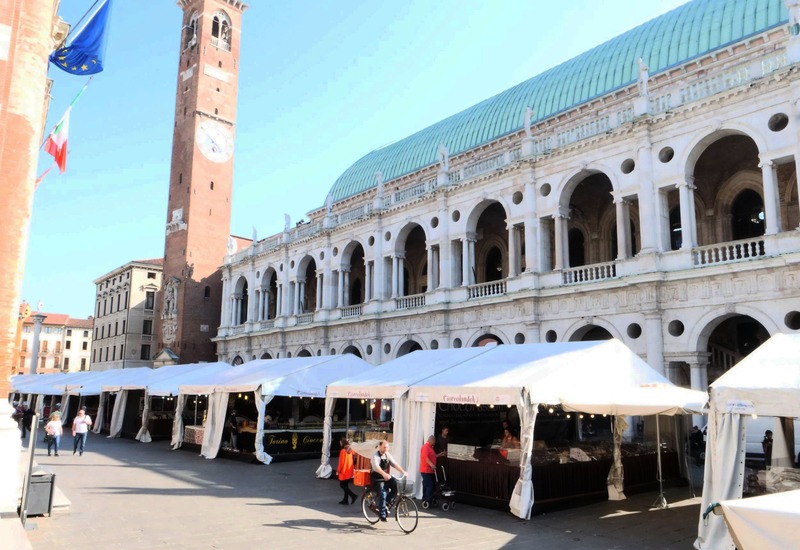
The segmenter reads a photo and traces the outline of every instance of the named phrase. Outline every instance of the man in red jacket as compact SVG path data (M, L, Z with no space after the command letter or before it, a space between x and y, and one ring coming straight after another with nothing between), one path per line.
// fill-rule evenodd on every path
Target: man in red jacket
M420 459L420 471L422 479L423 491L423 502L427 502L431 504L430 500L434 491L436 462L437 456L433 446L437 438L431 434L421 448Z

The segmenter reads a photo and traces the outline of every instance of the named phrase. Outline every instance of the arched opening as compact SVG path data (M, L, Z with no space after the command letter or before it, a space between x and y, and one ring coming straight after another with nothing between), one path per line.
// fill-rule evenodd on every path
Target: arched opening
M409 353L419 350L423 349L421 345L415 341L411 340L405 342L400 346L398 348L396 357L400 357Z
M491 282L508 278L508 230L506 226L507 215L503 206L498 202L493 202L485 208L478 218L475 233L476 240L473 273L469 274L469 280L479 283Z
M405 237L405 243L402 242L404 232L408 230L408 226L400 233L398 241L403 248L403 278L401 291L401 295L405 296L423 293L427 290L428 286L427 277L427 260L426 237L425 233L421 226L413 224L412 228Z
M351 354L356 356L360 358L362 358L362 354L361 353L358 349L357 347L350 345L345 348L342 352L342 354Z
M769 338L770 334L761 323L749 316L743 315L734 315L720 322L710 335L708 341L707 350L709 354L708 375L708 383L711 383L753 351Z
M680 250L682 243L682 236L681 221L680 206L676 206L671 209L669 213L670 239L670 244L671 250Z
M188 22L184 27L183 50L194 47L197 43L197 22L199 15L196 11L191 16Z
M499 345L503 344L501 339L495 335L487 333L477 338L474 343L472 347L480 347L494 344Z
M363 303L364 299L364 294L363 292L366 273L366 268L364 250L361 244L356 244L350 253L349 266L349 274L347 274L344 301L343 305L348 306Z
M311 352L305 349L302 349L297 355L297 357L312 357L312 356Z
M607 229L609 220L615 228L616 209L612 199L613 186L609 178L604 173L599 172L589 174L576 185L569 196L561 200L568 202L569 216L566 222L569 229L567 236L568 249L563 260L565 267L576 267L612 261L617 257L612 254L612 241L616 240L612 232ZM576 239L576 245L581 246L583 250L572 251L572 239ZM580 264L572 265L573 257ZM581 238L572 230L578 230L581 234ZM550 239L555 242L554 232Z
M614 258L618 257L618 234L615 226L612 231L611 243L611 257ZM630 226L630 231L629 235L631 250L636 251L637 249L636 232L636 228L632 220Z
M579 267L585 265L585 241L583 232L577 228L573 228L568 231L569 261L569 265L572 267Z
M497 247L493 246L487 252L484 264L484 274L483 281L486 282L501 280L503 275L503 255L501 250Z
M216 12L213 17L212 24L212 37L211 44L216 47L227 51L231 51L231 25L230 20L226 14L222 12Z
M240 277L237 282L235 289L235 297L234 306L236 307L233 318L236 325L241 325L247 322L249 295L249 290L246 278Z
M270 353L266 352L262 354L260 358L266 360L270 360L272 359L272 355Z
M613 337L607 329L596 325L588 325L578 330L570 337L569 341L574 342L598 341L609 340L613 338Z
M300 309L300 313L313 312L317 310L317 280L316 273L317 269L315 260L310 257L301 275L304 281L302 286L304 290L301 296Z
M747 189L738 194L731 207L731 230L733 240L747 239L764 235L765 228L764 207L762 198L757 192Z
M265 290L267 294L265 298L265 319L275 319L277 312L277 298L278 292L277 275L274 269L270 269L265 275L266 279Z
M351 283L351 304L357 304L363 302L363 296L362 291L361 280L357 279Z
M237 355L238 356L235 356L231 363L234 366L242 365L244 362L244 361L241 356Z

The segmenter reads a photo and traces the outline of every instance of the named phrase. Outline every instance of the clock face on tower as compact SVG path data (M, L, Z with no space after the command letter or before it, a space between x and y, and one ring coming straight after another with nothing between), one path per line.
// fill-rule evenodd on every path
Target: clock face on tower
M197 146L203 155L212 162L221 163L225 162L230 159L233 153L233 140L230 129L225 125L214 120L204 120L198 127L196 135Z

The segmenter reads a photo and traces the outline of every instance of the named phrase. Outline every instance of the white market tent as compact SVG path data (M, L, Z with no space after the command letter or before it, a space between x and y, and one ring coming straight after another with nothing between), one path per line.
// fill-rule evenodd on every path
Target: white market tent
M328 385L326 395L324 439L320 466L315 473L318 478L327 478L331 476L330 455L332 418L336 399L394 399L394 431L392 455L404 465L408 460L407 452L412 454L419 449L407 449L408 430L413 428L416 432L417 426L411 427L404 420L407 402L403 399L412 385L462 362L476 357L487 352L490 347L474 347L470 348L449 349L446 354L436 350L420 350L400 357L394 360L351 377L339 380ZM413 441L419 438L420 434L415 433ZM426 433L433 433L432 425Z
M102 392L117 393L109 429L109 438L118 437L121 432L127 402L128 392L138 390L144 390L144 406L141 428L135 438L144 443L152 441L148 428L151 400L152 396L163 396L178 395L180 383L190 383L199 377L232 368L229 364L222 362L196 363L161 367L157 369L150 369L142 376L131 379L121 378L110 380L102 386Z
M435 420L435 403L450 403L484 405L516 405L520 419L522 453L520 475L510 503L511 511L520 518L529 518L533 504L532 466L530 459L533 443L533 431L539 404L560 404L573 410L581 410L588 395L608 396L608 410L624 407L625 414L654 414L653 408L642 404L639 388L647 386L673 386L669 380L653 369L617 339L608 341L494 346L488 352L457 364L413 385L408 394L409 425L433 427ZM664 413L693 410L694 404L705 402L702 392L678 393L675 403L663 403L663 408L654 412ZM408 472L418 471L418 456L409 452ZM420 438L409 440L414 444L423 442ZM437 350L445 354L451 350Z
M715 502L741 498L743 490L744 468L746 450L745 415L754 415L790 418L800 416L800 334L776 334L710 385L709 414L702 511ZM707 522L700 517L695 549L733 549L733 543L724 522L709 518ZM783 454L790 454L784 439L776 436L773 451L773 468ZM792 524L785 523L783 529L790 529Z
M797 547L797 536L793 527L800 521L800 489L781 493L770 494L751 498L723 501L719 503L723 513L725 521L736 547L740 549L788 549Z
M224 426L227 400L231 392L254 392L258 416L255 442L257 459L268 465L272 459L263 449L263 430L266 406L275 396L323 398L328 384L344 376L351 376L372 368L368 363L351 354L312 357L301 357L252 361L212 377L203 382L181 385L180 389L177 416L182 407L187 395L210 395L201 454L207 458L215 458L219 450Z

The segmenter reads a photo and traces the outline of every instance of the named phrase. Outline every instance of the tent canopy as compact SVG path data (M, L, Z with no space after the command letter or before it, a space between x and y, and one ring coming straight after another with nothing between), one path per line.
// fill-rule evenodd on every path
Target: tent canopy
M800 344L800 334L784 334L780 333L773 336L710 385L710 391L713 396L712 404L720 412L731 412L735 410L743 414L755 413L766 416L793 417L800 415Z
M256 391L260 386L262 395L313 397L324 397L327 384L344 376L351 376L373 368L368 363L353 354L287 358L251 361L240 366L210 375L207 379L191 384L180 384L180 393L200 395L218 392L245 392Z
M232 368L229 364L222 362L213 362L211 363L196 363L161 367L150 371L140 378L133 380L125 380L119 379L103 385L102 389L104 392L125 390L142 390L146 389L151 396L159 396L178 395L180 383L191 383L199 377L202 377L214 372Z
M445 350L419 350L350 377L339 380L328 385L327 397L337 398L378 399L394 399L403 396L413 384L419 383L433 375L487 352L491 348L485 347L474 347Z
M83 372L61 373L56 373L37 375L27 375L33 376L36 380L26 380L25 385L17 389L12 386L12 388L21 393L40 395L64 395L66 384L78 380L87 375L90 371L81 371Z
M144 379L154 370L146 367L136 368L116 369L94 372L90 371L83 373L84 377L69 381L65 387L65 393L84 396L91 395L99 395L103 390L103 385L120 385L126 382L131 381Z

